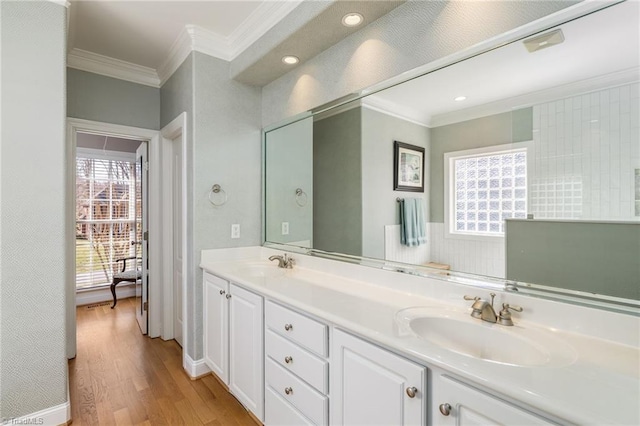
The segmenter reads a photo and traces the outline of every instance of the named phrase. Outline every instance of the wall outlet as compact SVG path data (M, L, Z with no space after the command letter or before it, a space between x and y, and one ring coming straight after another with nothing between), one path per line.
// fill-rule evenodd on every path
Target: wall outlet
M231 227L231 237L232 239L236 239L240 238L240 224L232 224Z
M289 233L289 222L282 222L282 235L288 235Z

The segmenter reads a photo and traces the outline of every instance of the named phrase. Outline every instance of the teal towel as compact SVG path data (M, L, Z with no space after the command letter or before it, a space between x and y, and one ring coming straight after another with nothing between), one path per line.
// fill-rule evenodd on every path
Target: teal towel
M422 199L412 198L407 198L400 201L400 228L401 244L410 247L417 246L427 243L425 225L424 202Z

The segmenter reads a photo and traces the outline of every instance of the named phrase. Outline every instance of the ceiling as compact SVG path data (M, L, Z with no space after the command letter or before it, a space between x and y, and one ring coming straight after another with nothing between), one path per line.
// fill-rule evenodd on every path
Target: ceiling
M192 50L196 50L229 61L233 61L274 27L280 25L269 43L260 43L260 49L253 49L249 58L245 57L240 61L243 65L235 67L232 77L247 84L264 85L291 70L280 61L284 54L298 56L302 63L403 3L405 0L366 1L360 0L325 0L321 1L287 0L212 0L190 1L137 0L133 1L111 0L70 0L70 13L68 39L68 66L78 69L158 87L164 83ZM363 25L353 28L341 26L341 17L348 12L361 12L365 18ZM298 17L291 13L303 3L308 7L299 9Z
M529 53L522 42L517 42L461 62L383 91L363 99L364 103L433 127L527 106L539 101L535 96L544 96L546 91L553 90L557 96L560 87L575 90L577 84L588 90L587 83L596 79L600 82L604 79L612 85L638 80L640 76L640 2L625 2L561 25L566 40L561 44ZM466 96L466 100L459 102L453 100L459 96Z
M248 23L252 14L261 15L268 12L265 7L266 1L119 1L71 0L68 44L70 49L76 48L150 68L157 69L166 58L172 46L186 25L193 25L206 29L223 40L231 38L235 31L241 31L243 24ZM276 8L268 11L275 12Z

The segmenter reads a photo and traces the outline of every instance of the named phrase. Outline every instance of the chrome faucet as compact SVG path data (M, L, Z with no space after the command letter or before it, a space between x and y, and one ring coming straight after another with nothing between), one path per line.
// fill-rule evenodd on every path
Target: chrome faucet
M522 312L523 308L516 306L511 306L507 303L503 303L503 308L497 316L493 307L494 299L496 295L495 293L490 293L491 298L491 302L483 300L479 297L468 296L464 296L464 300L473 300L471 316L491 323L496 323L507 326L514 326L513 322L511 318L511 314L510 310Z
M292 269L294 264L295 264L295 260L294 259L290 257L285 253L284 256L280 255L273 255L268 258L270 261L277 260L278 262L278 267L281 268Z

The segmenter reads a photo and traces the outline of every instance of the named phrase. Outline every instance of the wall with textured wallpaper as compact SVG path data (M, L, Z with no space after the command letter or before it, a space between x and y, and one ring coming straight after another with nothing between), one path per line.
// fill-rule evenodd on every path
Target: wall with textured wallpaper
M523 0L519 1L462 2L458 1L410 1L399 7L276 80L263 88L262 125L268 125L393 77L403 72L413 69L540 18L579 2L571 0L539 1Z
M185 110L188 115L187 152L187 218L187 235L193 238L188 244L187 262L190 266L186 274L187 284L186 300L187 310L185 317L187 328L185 351L192 359L197 360L203 358L202 325L202 272L199 267L201 250L206 249L259 245L261 241L261 175L260 90L229 79L229 62L193 51L161 89L161 128ZM224 205L217 207L210 203L208 195L212 185L217 183L226 191L228 199ZM240 224L241 232L240 239L230 239L231 224Z
M67 363L65 351L65 277L66 273L65 238L65 176L65 107L66 7L47 1L21 2L1 2L2 114L1 176L0 203L3 212L0 219L1 251L0 293L1 297L0 322L0 419L9 419L67 403Z
M67 73L67 116L77 118L156 130L160 129L160 89L100 75L94 73L68 68Z

